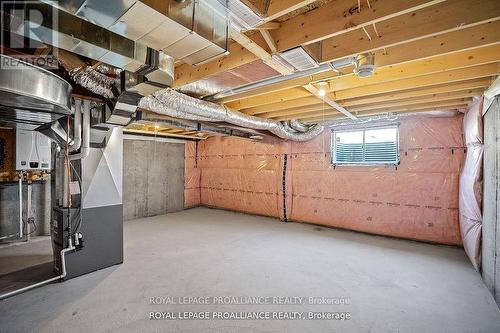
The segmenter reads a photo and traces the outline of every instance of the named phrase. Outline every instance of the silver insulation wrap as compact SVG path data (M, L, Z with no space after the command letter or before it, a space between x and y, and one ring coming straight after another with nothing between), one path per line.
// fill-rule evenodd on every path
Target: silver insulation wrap
M83 68L85 69L77 68L69 72L71 77L76 83L89 90L97 94L105 97L111 99L117 97L113 89L116 82L116 79L107 76L98 72L90 67Z
M276 135L281 138L296 141L307 141L314 138L322 132L324 128L322 125L311 125L305 133L298 132L289 127L288 125L272 119L264 119L248 115L211 102L197 99L186 95L169 88L159 91L153 94L142 98L139 103L139 107L161 114L165 114L174 117L194 120L217 121L221 121L242 127L250 128L258 130L266 130Z
M215 120L210 118L196 115L183 111L167 105L163 103L153 95L149 95L149 96L141 98L138 105L139 108L145 109L149 110L172 117L177 118L196 121L203 121L212 122Z
M310 126L299 121L300 120L293 119L288 122L290 127L295 130L299 132L306 132L308 131Z

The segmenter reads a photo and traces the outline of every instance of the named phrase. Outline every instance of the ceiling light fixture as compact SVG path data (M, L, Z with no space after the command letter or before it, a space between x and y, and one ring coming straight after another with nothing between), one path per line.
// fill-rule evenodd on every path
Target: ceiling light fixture
M318 85L319 87L318 92L319 96L324 97L326 95L327 89L327 83L325 82L319 82Z

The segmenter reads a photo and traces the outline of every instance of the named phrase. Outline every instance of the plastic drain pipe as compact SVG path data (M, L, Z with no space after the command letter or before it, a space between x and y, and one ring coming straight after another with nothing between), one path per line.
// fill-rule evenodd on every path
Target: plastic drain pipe
M65 254L76 249L72 244L71 237L69 240L69 244L68 248L61 250L60 254L61 256L62 274L60 275L22 288L0 295L0 300L2 300L27 291L43 286L52 282L60 280L65 278L67 274L66 270L65 259Z
M23 208L22 201L22 182L23 174L22 172L18 174L19 188L19 239L22 239L23 235L23 228L22 209Z

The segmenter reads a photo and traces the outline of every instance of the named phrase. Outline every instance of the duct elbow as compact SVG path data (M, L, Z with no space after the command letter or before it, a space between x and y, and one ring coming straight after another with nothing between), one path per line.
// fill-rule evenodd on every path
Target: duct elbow
M82 132L82 142L80 148L80 153L70 155L70 160L77 160L81 159L82 160L86 158L89 154L90 142L90 100L83 100L83 109Z
M79 99L75 99L74 115L73 132L73 141L71 145L69 147L69 152L74 152L80 149L82 140L81 135L81 123L82 119L81 112L81 100Z

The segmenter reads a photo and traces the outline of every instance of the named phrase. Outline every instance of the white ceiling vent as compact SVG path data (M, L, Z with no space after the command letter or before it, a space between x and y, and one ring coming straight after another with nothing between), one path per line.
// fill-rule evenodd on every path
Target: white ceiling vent
M262 18L260 17L253 11L239 0L229 0L223 2L228 10L229 14L230 22L231 26L238 31L242 31L249 30L253 28L262 23Z
M305 49L300 46L299 47L280 53L280 57L293 66L296 70L301 71L307 70L313 68L319 67L319 64L309 55Z

